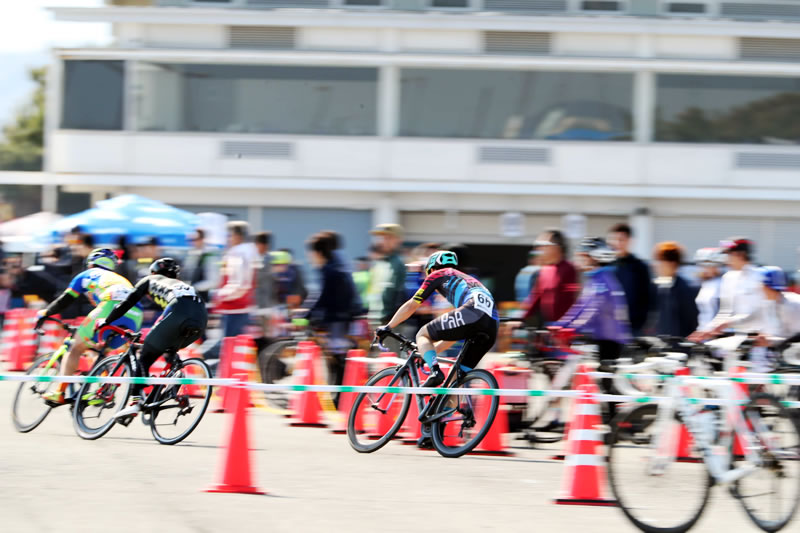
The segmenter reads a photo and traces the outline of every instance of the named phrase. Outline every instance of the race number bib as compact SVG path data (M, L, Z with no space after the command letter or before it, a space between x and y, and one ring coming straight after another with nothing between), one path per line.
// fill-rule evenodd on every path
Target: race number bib
M481 311L489 316L492 316L494 304L493 300L485 294L480 292L478 292L473 295L473 302L474 306L477 310Z
M195 297L196 295L195 288L187 285L181 285L173 288L173 293L175 298L186 297Z

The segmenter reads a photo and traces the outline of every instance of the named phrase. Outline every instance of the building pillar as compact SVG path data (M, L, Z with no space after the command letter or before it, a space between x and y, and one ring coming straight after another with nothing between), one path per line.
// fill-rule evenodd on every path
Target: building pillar
M384 196L377 201L373 210L373 225L388 223L399 223L399 213L393 199L388 196Z
M654 245L654 224L652 214L648 208L637 208L629 219L629 224L632 228L634 240L633 243L633 253L640 258L646 261L650 259Z
M638 143L648 143L653 141L654 134L656 78L654 73L650 71L639 71L634 74L634 93L633 97L634 125L633 140Z
M398 126L399 100L399 71L398 67L392 66L384 66L379 69L378 92L377 128L379 137L390 138L396 135Z
M42 185L41 206L41 210L56 213L58 209L58 185Z

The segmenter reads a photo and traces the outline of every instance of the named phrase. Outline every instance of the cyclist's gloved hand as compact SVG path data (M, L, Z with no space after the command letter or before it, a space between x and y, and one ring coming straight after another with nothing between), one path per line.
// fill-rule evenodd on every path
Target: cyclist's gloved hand
M42 327L44 323L46 316L47 316L45 310L41 310L37 312L36 317L36 322L34 328L34 330L40 330Z
M392 328L387 325L380 327L376 329L375 334L376 338L381 342L385 341L384 340L388 335L388 334L392 332Z

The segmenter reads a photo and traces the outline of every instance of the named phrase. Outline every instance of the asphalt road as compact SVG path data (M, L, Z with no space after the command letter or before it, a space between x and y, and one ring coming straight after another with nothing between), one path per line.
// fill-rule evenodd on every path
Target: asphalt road
M0 383L0 517L0 531L75 532L97 531L246 532L346 531L351 532L499 531L508 532L580 531L604 533L634 531L618 508L559 506L552 503L560 488L563 464L548 459L554 449L514 448L515 457L488 457L468 456L455 460L394 443L371 455L356 454L342 435L334 435L325 429L291 428L281 416L256 409L249 416L255 483L269 495L208 494L202 490L216 482L227 415L209 413L187 442L171 447L154 442L147 427L136 421L128 428L117 427L99 441L83 441L75 435L67 408L56 409L38 429L26 435L15 432L9 416L14 383ZM756 530L726 492L718 489L698 527L697 532L750 531Z

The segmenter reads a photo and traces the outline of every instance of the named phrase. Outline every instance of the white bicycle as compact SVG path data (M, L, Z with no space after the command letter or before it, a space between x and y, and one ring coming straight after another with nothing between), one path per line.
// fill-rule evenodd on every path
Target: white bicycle
M780 530L790 522L800 502L800 428L778 398L771 394L757 393L748 399L741 386L728 379L700 379L687 376L668 379L663 389L665 396L656 403L644 404L620 415L613 425L608 456L609 481L614 494L627 518L643 532L676 533L687 531L696 524L707 504L712 486L718 484L725 485L740 503L751 520L764 531L772 532ZM682 363L679 356L646 362L647 368L663 373L673 373ZM692 400L700 391L711 394L716 401L708 399ZM644 364L623 370L645 370ZM629 393L634 389L628 388L620 392Z

